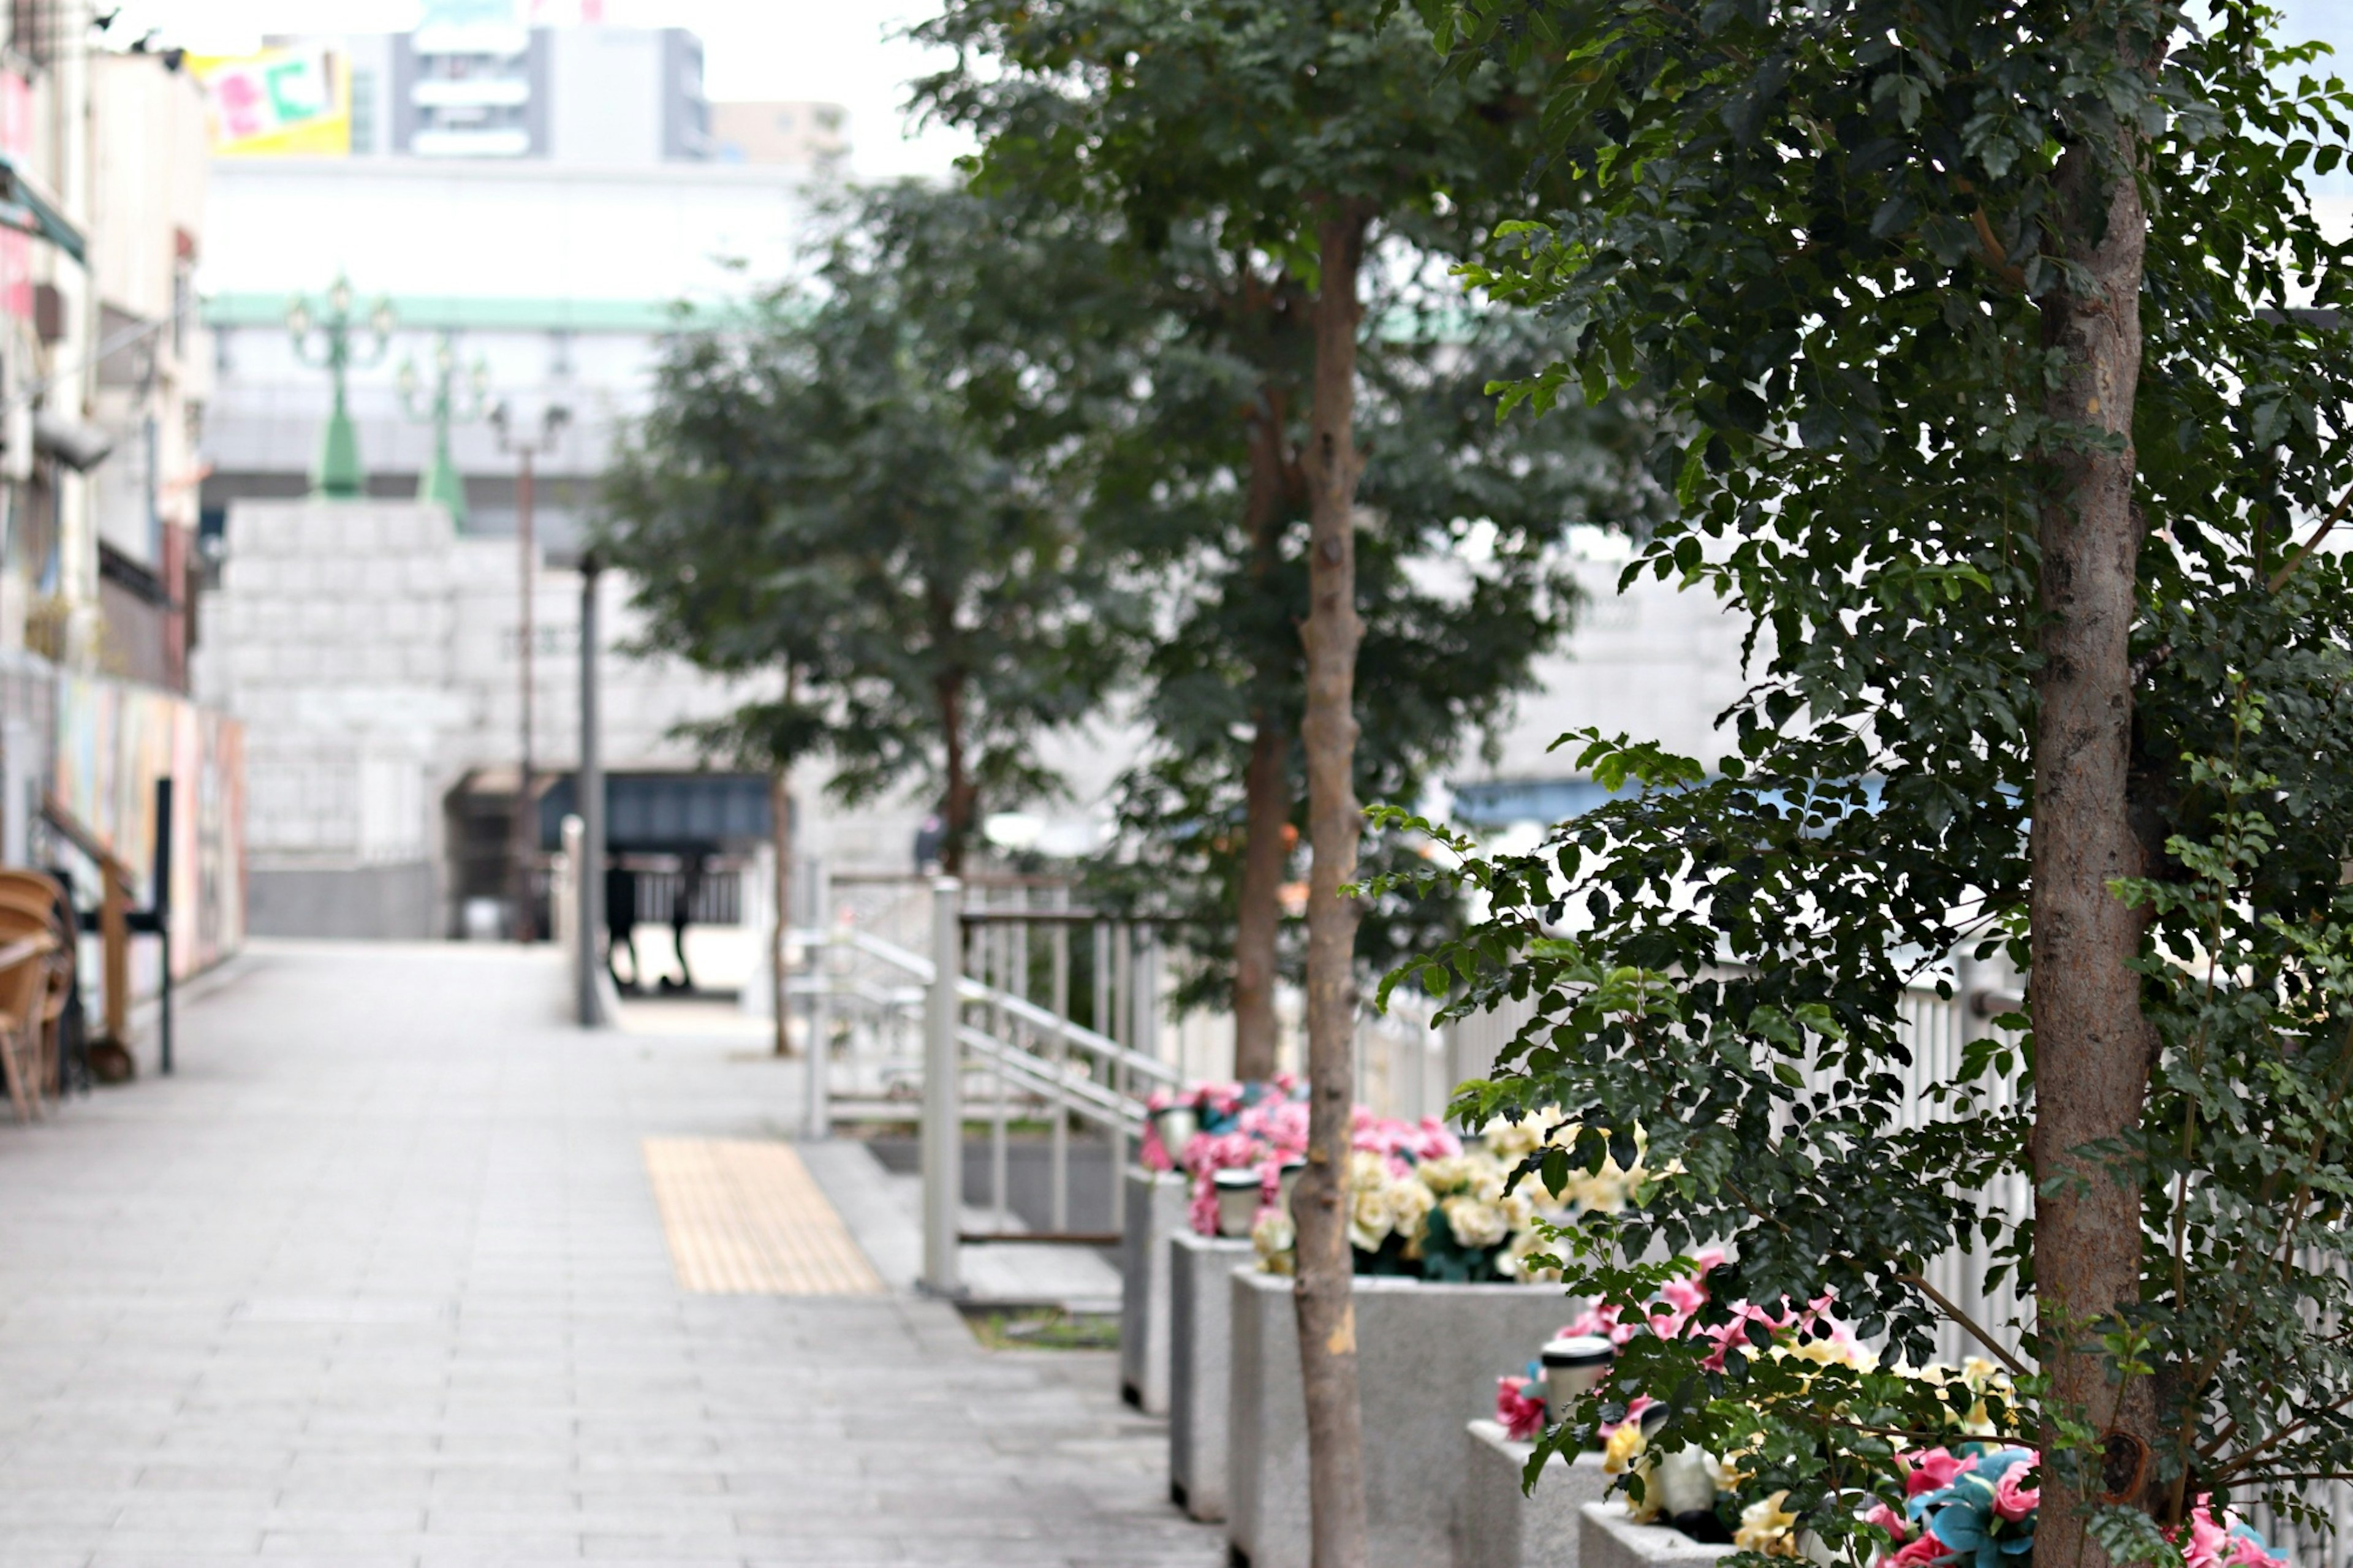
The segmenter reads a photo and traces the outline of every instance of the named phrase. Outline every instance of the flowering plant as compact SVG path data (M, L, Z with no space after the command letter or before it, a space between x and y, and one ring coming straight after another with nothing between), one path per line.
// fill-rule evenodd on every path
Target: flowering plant
M2041 1456L2031 1448L1981 1442L1895 1455L1908 1493L1902 1510L1880 1502L1862 1517L1888 1535L1892 1548L1879 1558L1880 1568L2003 1568L2005 1562L2027 1558L2032 1551L2041 1493L2034 1480ZM2286 1559L2273 1552L2260 1532L2213 1506L2209 1493L2198 1495L2183 1524L2163 1531L2164 1539L2179 1552L2186 1568L2286 1568Z
M1149 1113L1182 1107L1195 1112L1197 1135L1227 1133L1237 1130L1246 1110L1265 1101L1287 1102L1298 1099L1301 1086L1296 1075L1285 1072L1261 1082L1205 1082L1178 1089L1156 1088L1147 1096L1145 1127L1137 1155L1141 1163L1152 1171L1167 1172L1178 1168L1161 1138L1157 1118Z
M1347 1184L1349 1233L1356 1272L1414 1277L1451 1282L1530 1281L1559 1278L1543 1253L1549 1236L1588 1209L1623 1207L1643 1180L1641 1170L1623 1171L1611 1162L1600 1173L1582 1173L1551 1189L1541 1181L1517 1180L1548 1135L1533 1123L1496 1121L1469 1148L1431 1117L1417 1122L1375 1118L1361 1107L1356 1110ZM1256 1230L1262 1268L1289 1273L1293 1237L1288 1216L1277 1215ZM1555 1129L1549 1135L1574 1137L1575 1128Z
M1219 1170L1257 1168L1261 1176L1261 1210L1274 1206L1282 1164L1303 1156L1307 1142L1308 1109L1287 1075L1276 1083L1284 1092L1233 1104L1232 1114L1215 1131L1207 1130L1196 1135L1184 1150L1184 1166L1193 1182L1187 1217L1197 1234L1214 1236L1219 1231L1214 1177Z

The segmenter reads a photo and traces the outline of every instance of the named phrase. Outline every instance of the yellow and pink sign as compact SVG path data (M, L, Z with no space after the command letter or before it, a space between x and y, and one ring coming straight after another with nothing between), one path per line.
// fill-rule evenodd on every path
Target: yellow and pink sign
M189 65L206 87L211 151L217 156L347 156L352 143L349 74L341 58L322 46L301 46L234 57L191 57Z

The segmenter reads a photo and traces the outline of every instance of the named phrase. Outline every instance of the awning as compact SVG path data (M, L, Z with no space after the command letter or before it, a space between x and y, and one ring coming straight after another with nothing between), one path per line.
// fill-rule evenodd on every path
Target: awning
M757 774L700 772L671 773L624 773L607 776L607 842L611 850L672 851L688 848L742 850L770 839L772 833L768 780ZM557 846L563 816L576 810L576 776L569 773L558 775L539 799L543 847Z
M0 225L50 241L77 262L87 265L85 236L61 213L56 201L10 159L0 154Z

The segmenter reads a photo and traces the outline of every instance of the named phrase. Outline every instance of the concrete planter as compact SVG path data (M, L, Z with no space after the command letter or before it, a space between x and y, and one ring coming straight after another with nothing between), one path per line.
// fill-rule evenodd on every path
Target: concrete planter
M1168 1251L1171 1321L1169 1419L1171 1497L1193 1518L1208 1522L1226 1518L1230 1383L1232 1271L1253 1264L1253 1247L1245 1239L1203 1237L1181 1227L1171 1240Z
M1403 1278L1360 1276L1354 1281L1371 1558L1374 1568L1425 1568L1451 1562L1463 1531L1463 1421L1491 1404L1496 1376L1525 1363L1529 1355L1580 1309L1552 1286L1433 1284ZM1229 1542L1255 1568L1308 1568L1306 1440L1291 1279L1242 1270L1231 1276L1232 1342L1228 1500Z
M1736 1550L1732 1546L1704 1544L1666 1526L1638 1524L1630 1520L1622 1501L1590 1502L1581 1508L1581 1568L1709 1568Z
M1582 1507L1601 1500L1609 1485L1599 1452L1586 1452L1573 1460L1555 1455L1531 1496L1521 1493L1522 1476L1534 1445L1509 1439L1500 1423L1475 1419L1466 1425L1467 1468L1463 1496L1462 1530L1454 1560L1457 1568L1587 1568L1581 1561Z
M1170 1332L1167 1245L1170 1237L1186 1227L1188 1184L1182 1173L1153 1172L1131 1165L1124 1179L1120 1360L1121 1396L1147 1414L1165 1415L1168 1408Z

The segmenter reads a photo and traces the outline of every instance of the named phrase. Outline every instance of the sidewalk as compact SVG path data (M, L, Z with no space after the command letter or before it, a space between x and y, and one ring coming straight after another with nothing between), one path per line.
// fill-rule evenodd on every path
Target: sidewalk
M1166 1500L1163 1429L1119 1406L1106 1354L981 1352L950 1310L899 1292L825 1297L695 1294L681 1289L649 1176L643 1140L766 1139L795 1124L797 1071L737 1042L576 1032L560 1019L561 970L553 955L465 946L281 945L257 950L237 977L185 1010L177 1075L75 1102L50 1125L0 1132L0 1564L185 1564L227 1561L408 1564L663 1563L1219 1564L1219 1533L1184 1521Z

